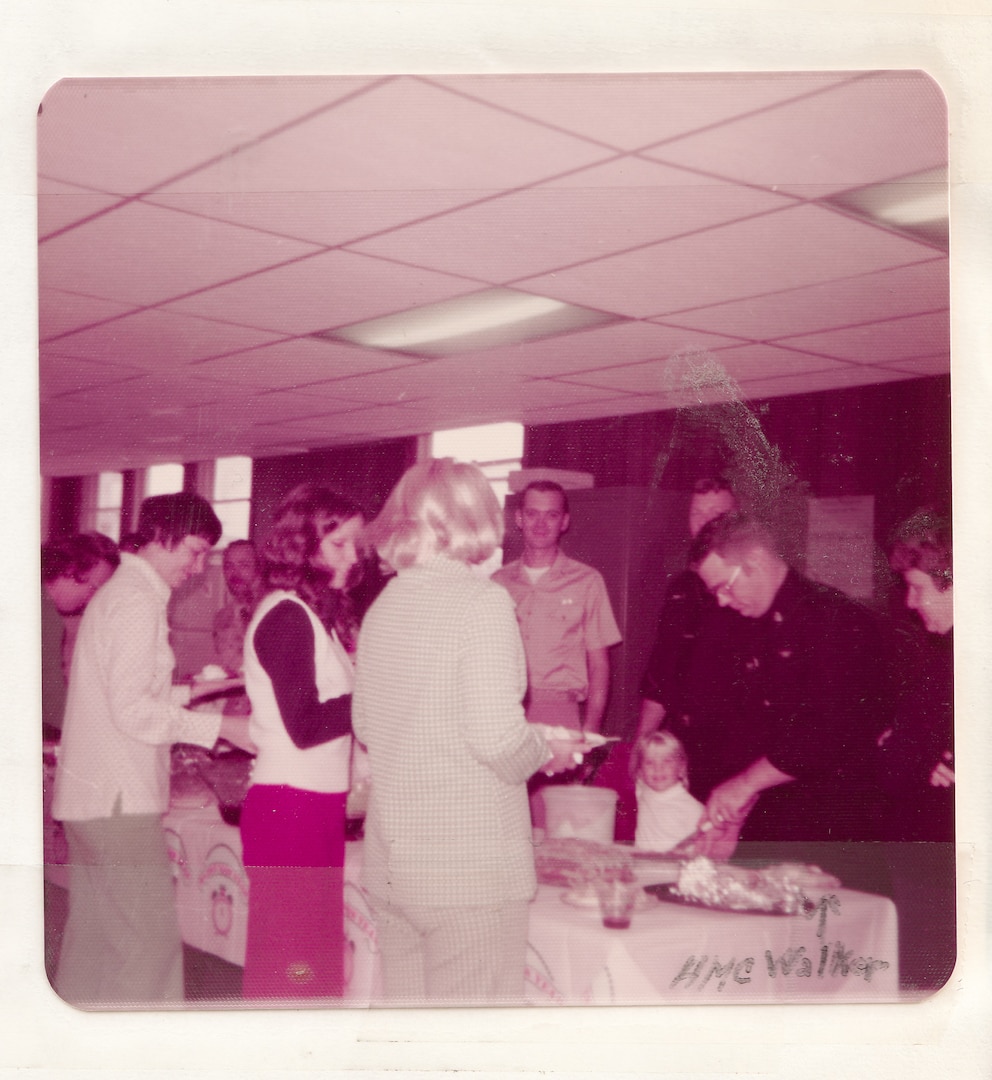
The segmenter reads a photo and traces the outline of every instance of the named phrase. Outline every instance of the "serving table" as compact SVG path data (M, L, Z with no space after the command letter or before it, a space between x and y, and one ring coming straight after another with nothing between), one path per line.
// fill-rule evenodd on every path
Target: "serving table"
M224 822L216 805L201 807L173 807L162 819L176 886L176 903L181 935L185 943L238 966L244 965L249 897L249 884L243 864L240 829ZM365 1007L379 995L379 967L374 922L364 891L360 886L362 843L353 841L346 843L344 894L344 930L347 943L345 962L346 989L344 1006Z
M635 914L628 930L604 929L597 910L574 907L562 901L563 889L541 885L531 907L526 973L527 1000L532 1004L648 1005L684 1003L884 1002L898 1000L897 921L895 908L890 899L840 888L812 898L807 914L788 916L714 911L660 900ZM177 907L182 935L187 944L236 964L243 964L249 892L242 861L239 829L224 823L216 806L175 807L163 818L176 880ZM380 998L379 966L374 920L360 883L362 842L350 840L346 846L344 912L347 943L345 1007L364 1007Z
M597 909L577 909L562 902L561 889L541 886L531 908L527 977L529 998L535 1002L603 1005L732 1003L747 1004L828 1001L879 1002L898 1000L897 925L895 906L887 898L841 889L811 899L809 913L791 916L717 911L665 901L634 914L628 930L604 929Z

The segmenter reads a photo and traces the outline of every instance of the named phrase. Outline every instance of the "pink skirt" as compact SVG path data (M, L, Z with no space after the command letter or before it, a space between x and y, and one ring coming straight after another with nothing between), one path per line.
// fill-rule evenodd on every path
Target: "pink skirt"
M246 795L240 818L244 863L250 887L243 997L253 999L289 999L340 998L344 989L343 870L346 793L321 794L285 786L253 785Z

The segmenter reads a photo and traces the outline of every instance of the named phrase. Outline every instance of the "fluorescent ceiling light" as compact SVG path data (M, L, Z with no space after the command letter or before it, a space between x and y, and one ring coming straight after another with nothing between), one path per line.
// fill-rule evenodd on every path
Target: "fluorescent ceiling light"
M501 345L515 344L618 321L618 316L507 288L494 288L340 328L318 331L310 336L326 340L341 340L367 347L402 352L420 356L439 357Z
M873 185L841 194L830 200L835 204L876 222L913 235L946 248L948 243L948 184L946 166L903 178L897 181Z

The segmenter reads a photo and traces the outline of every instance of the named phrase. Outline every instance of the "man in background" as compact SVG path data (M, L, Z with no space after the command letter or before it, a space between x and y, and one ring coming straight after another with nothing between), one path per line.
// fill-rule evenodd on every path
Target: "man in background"
M528 680L526 711L528 721L598 733L607 707L610 679L609 648L621 641L621 634L613 614L603 577L596 569L568 557L560 548L560 539L569 527L568 498L560 485L550 481L536 481L525 487L514 519L523 534L523 555L494 573L492 578L507 589L515 604L526 657ZM534 825L544 827L543 801L533 797L548 780L540 772L529 782ZM555 782L575 781L575 770L557 775Z
M234 540L224 549L222 565L225 583L231 598L227 604L216 612L213 621L213 635L218 661L232 676L239 673L243 666L243 649L245 633L264 589L257 553L250 540Z
M43 731L46 738L57 739L61 731L73 651L83 612L96 591L110 578L120 561L118 549L111 539L99 533L85 533L53 540L41 548L42 600L42 709Z
M221 734L233 742L243 738L225 717L188 710L190 687L173 685L174 656L168 642L167 605L172 590L203 569L206 556L221 534L221 525L209 504L197 495L182 493L146 498L139 515L137 553L122 553L120 567L88 604L77 635L55 785L53 816L64 823L69 852L69 912L55 984L64 1000L81 1005L123 1006L183 1000L182 948L174 902L172 875L160 816L168 809L171 743L182 741L210 748ZM200 692L223 687L199 685Z
M670 580L659 619L656 640L641 683L641 707L636 738L646 736L663 726L680 738L689 760L689 789L696 798L705 802L712 788L751 761L748 748L757 733L748 730L741 717L741 677L738 669L739 657L747 651L744 639L748 628L708 592L697 573L687 568ZM694 540L709 522L737 509L737 500L728 483L718 476L697 480L689 503L688 524L690 537Z

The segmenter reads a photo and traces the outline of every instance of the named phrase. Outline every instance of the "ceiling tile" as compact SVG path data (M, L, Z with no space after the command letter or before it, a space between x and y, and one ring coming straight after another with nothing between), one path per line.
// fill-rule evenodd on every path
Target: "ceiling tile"
M727 348L716 353L705 353L709 364L721 369L726 376L742 381L746 379L809 371L821 371L841 366L839 362L831 361L765 345L750 345ZM560 380L576 384L606 388L625 393L652 394L664 393L676 389L686 369L685 362L660 360L630 365L615 366L565 377Z
M946 350L945 355L949 355L950 333L949 310L900 318L817 334L805 335L784 340L780 343L844 359L881 365L893 363L917 356L929 356Z
M120 197L100 192L93 192L77 186L39 178L39 189L37 201L38 221L38 237L43 238L75 222L100 212L120 202Z
M150 309L60 337L51 350L88 359L130 364L147 370L176 371L195 361L227 351L245 348L273 340L275 336L267 332L163 310Z
M113 464L108 464L109 452L87 450L81 453L74 452L74 448L70 446L64 447L53 445L43 445L39 458L42 475L49 477L61 477L94 475L102 471L111 471L132 466L128 464L121 464L121 454L114 454L112 460Z
M733 346L718 350L712 355L715 362L731 377L743 383L751 380L788 374L817 373L837 371L846 366L842 362L819 355L810 355L783 347L763 343L743 346Z
M482 350L459 360L465 367L492 368L501 372L540 376L551 376L604 367L616 362L629 362L666 357L677 351L695 348L708 348L737 343L733 338L645 322L630 321L519 345Z
M38 170L44 176L126 195L152 190L166 180L253 141L267 133L372 84L373 79L347 76L330 78L158 79L67 79L56 84L45 96L38 124Z
M41 398L43 402L56 399L65 394L73 394L102 387L101 393L95 400L107 393L110 386L138 377L143 373L129 366L93 362L70 356L60 356L44 353L39 372Z
M603 159L607 151L586 141L472 101L410 76L389 80L337 106L166 187L166 191L225 191L480 190L519 186Z
M600 189L613 192L621 199L636 194L643 189L671 194L685 194L699 188L725 191L729 189L746 190L717 178L706 176L684 169L670 166L634 155L625 155L550 179L534 186L538 190L568 190L593 191ZM788 197L781 196L764 201L764 206L787 205ZM762 192L766 197L772 193Z
M812 205L803 205L654 245L555 274L536 277L515 284L518 288L578 304L597 306L634 317L657 317L712 304L921 261L932 249Z
M436 77L431 81L493 103L518 114L533 117L550 126L586 136L616 148L632 150L723 121L845 80L845 73L747 73L682 73L665 77L649 74L531 75L463 75Z
M658 159L809 198L808 185L817 185L817 195L899 177L940 166L947 161L947 121L945 100L936 84L921 71L888 71L846 83L723 126L697 133L659 147L649 155Z
M277 426L283 440L303 439L313 446L330 445L344 441L350 442L373 441L405 429L409 423L402 405L383 405L360 409L356 409L327 416L293 421L285 421ZM270 433L276 429L269 427Z
M43 413L60 427L75 427L84 417L87 422L114 423L122 440L128 427L139 444L147 441L157 426L176 431L177 418L186 421L224 397L227 389L220 384L209 384L201 380L186 380L177 385L173 380L143 375L118 385L90 388L83 392L57 398L43 404ZM148 427L142 427L143 420L148 422Z
M923 308L932 309L946 305L948 298L948 266L946 257L871 274L824 282L806 288L790 289L731 303L681 313L672 321L702 330L766 340L824 329L841 323L856 323L908 314Z
M223 453L283 453L507 418L536 423L650 411L731 394L781 395L947 372L947 263L934 249L821 206L789 205L908 170L944 146L943 106L930 83L916 72L478 76L216 80L85 80L57 85L46 98L39 126L39 218L45 241L40 245L42 468L61 475ZM522 274L528 291L646 319L432 361L307 338L307 334L477 291L489 282L516 283ZM349 243L368 251L323 250Z
M197 365L198 372L206 376L258 388L291 388L355 374L361 374L411 364L410 356L350 346L339 342L306 338L292 338L278 341L258 348L235 353Z
M59 431L72 432L84 426L88 428L98 424L117 424L132 419L138 414L148 417L150 411L136 404L137 400L130 392L125 393L122 386L116 392L100 394L84 393L68 395L41 403L40 412L43 426L50 436ZM183 411L180 407L175 406L177 415ZM117 427L118 434L123 434L123 428Z
M296 192L292 191L159 193L145 198L146 202L303 240L328 247L336 246L444 212L464 202L471 202L488 193L475 191L430 190L386 191L366 190Z
M525 385L521 403L528 408L539 408L543 405L570 405L574 403L594 401L603 402L627 396L626 391L612 387L583 386L576 382L567 382L556 379L532 379Z
M39 340L43 343L47 340L105 320L112 319L134 310L133 306L58 289L40 288L39 293Z
M154 418L143 411L115 411L111 406L98 411L94 409L90 422L73 428L69 423L60 424L63 438L77 443L73 448L80 449L82 439L86 447L98 449L105 445L110 448L123 446L136 448L139 453L147 453L152 441L175 436L174 443L180 444L185 433L175 431L175 423L167 417Z
M952 358L945 351L929 356L910 357L894 362L890 365L891 370L904 373L913 377L923 377L944 376L948 375L954 365Z
M626 397L619 398L613 393L599 389L571 387L566 391L539 382L536 386L504 386L498 394L474 395L462 395L458 397L434 397L417 405L414 414L419 416L422 431L429 431L508 421L526 423L534 413L553 406L570 415L573 410L591 406L597 416L613 415L615 403L630 400Z
M387 314L478 290L480 284L353 253L332 251L207 291L169 305L167 309L240 322L288 334L302 335Z
M749 401L829 390L899 381L907 377L902 373L880 368L872 368L866 365L858 365L837 370L749 382L744 388Z
M335 393L333 383L319 395L313 392L305 393L292 390L269 392L248 398L237 408L228 408L234 420L241 414L245 421L255 424L279 423L289 420L303 420L335 413L348 412L371 403L366 399Z
M298 387L298 393L319 396L329 395L369 404L400 404L423 397L425 393L435 394L445 387L437 375L445 361L423 362L412 362L408 356L405 366L357 375L339 377Z
M140 203L134 201L79 228L47 240L39 247L39 269L43 285L135 304L154 304L314 252L312 245Z
M308 453L316 446L303 439L295 441L291 438L273 437L273 431L267 428L264 432L254 429L246 433L245 440L245 452L256 458L280 457Z
M655 175L649 164L626 161L571 176L569 186L542 186L504 196L354 245L355 250L501 284L601 257L622 250L788 205L779 196L733 185L694 182L689 174L681 174L682 186L675 185L670 171ZM588 172L598 173L584 186L580 180Z
M553 404L525 410L520 419L527 424L550 424L600 418L604 415L617 416L633 415L676 408L678 403L671 395L632 395L624 398L610 398L608 404L610 412L603 414L603 402L597 401L570 404L567 408Z

